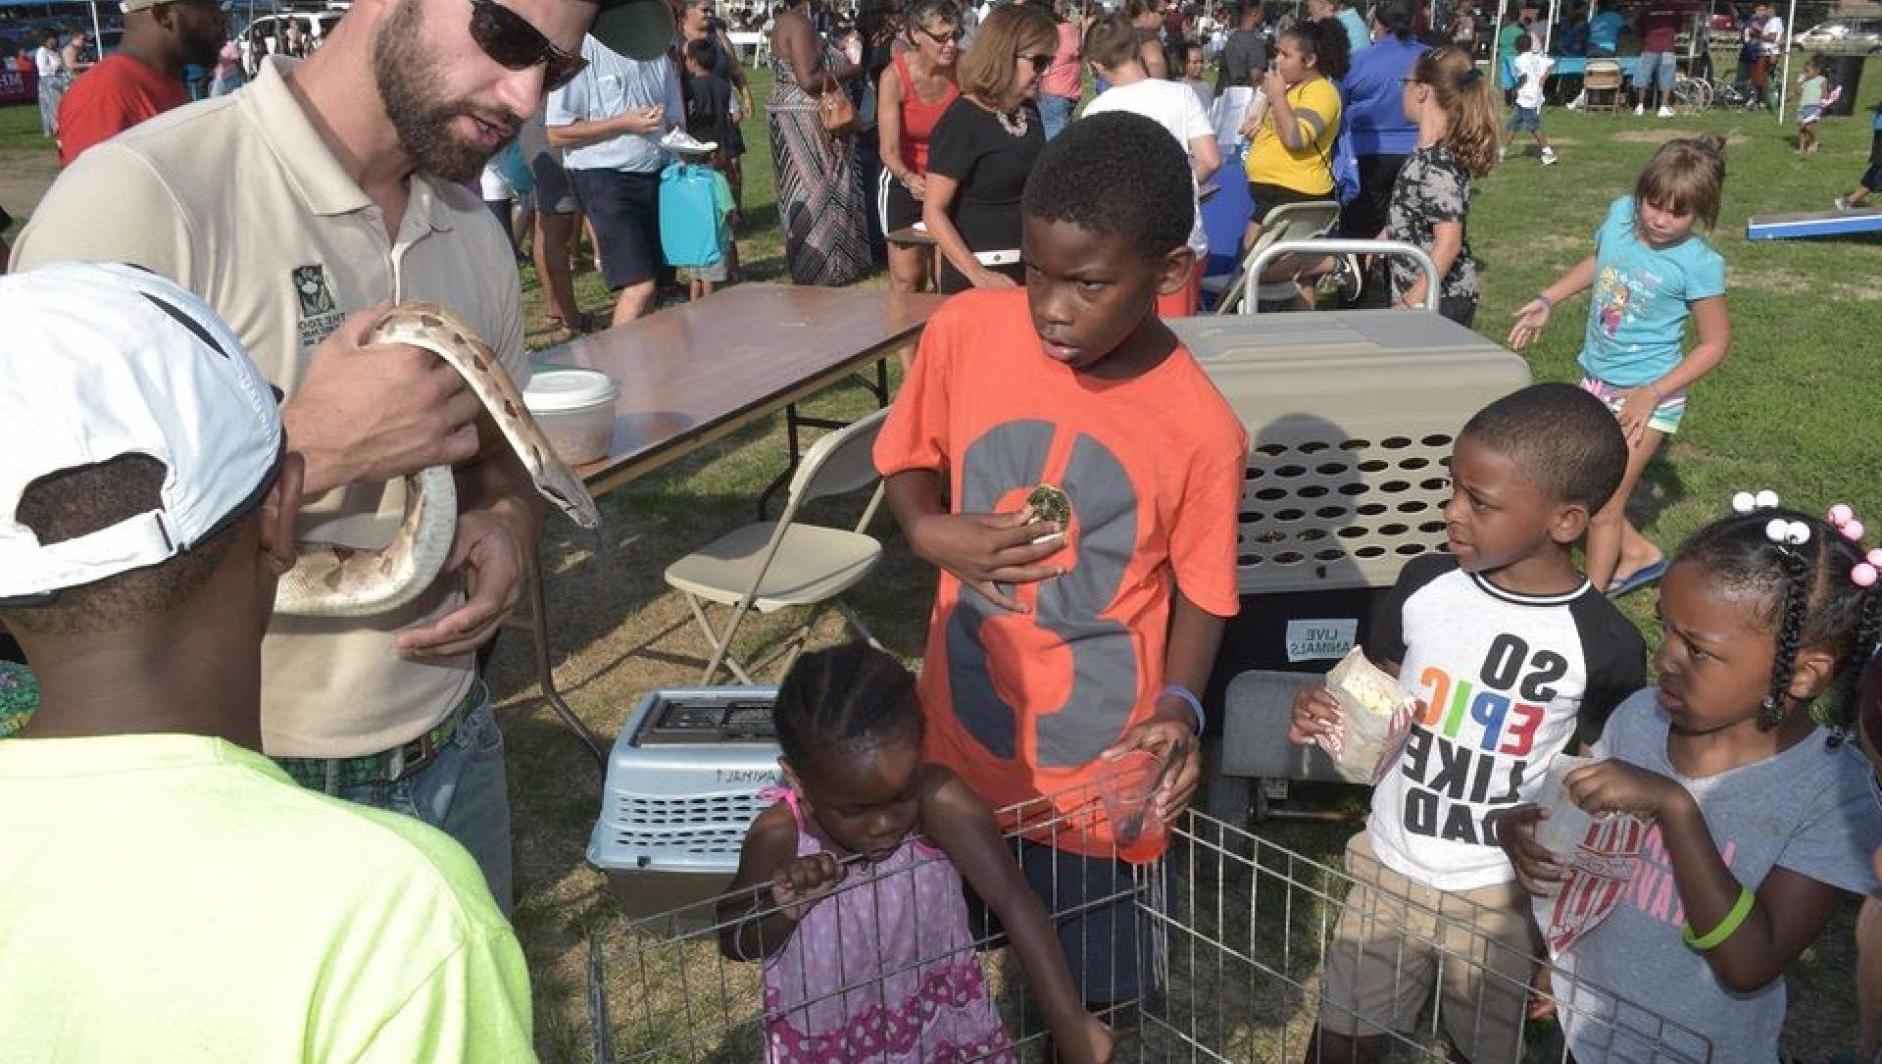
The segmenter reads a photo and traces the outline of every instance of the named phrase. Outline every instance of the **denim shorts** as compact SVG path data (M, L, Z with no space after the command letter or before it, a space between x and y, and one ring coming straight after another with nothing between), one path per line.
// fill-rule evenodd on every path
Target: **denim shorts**
M1507 130L1511 132L1520 132L1525 131L1532 132L1539 131L1540 125L1540 117L1539 108L1529 108L1518 105L1512 109L1506 125Z
M1635 88L1643 91L1651 87L1669 91L1674 87L1677 77L1676 56L1671 52L1643 52L1638 59L1635 75Z
M1162 987L1166 948L1160 924L1154 924L1146 909L1161 907L1170 895L1171 863L1166 859L1139 866L1111 858L1086 857L1038 842L1010 842L1026 881L1053 920L1059 942L1082 1001L1095 1006L1119 1005L1137 1000ZM975 940L998 946L1003 933L997 918L962 880Z

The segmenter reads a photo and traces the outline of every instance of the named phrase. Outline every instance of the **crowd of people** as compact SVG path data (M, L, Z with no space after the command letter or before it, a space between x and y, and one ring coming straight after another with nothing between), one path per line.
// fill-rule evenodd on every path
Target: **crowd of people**
M70 84L52 112L77 147L13 250L0 297L0 618L31 668L0 670L1 804L22 811L0 850L0 1055L10 1059L531 1059L533 1012L512 916L512 838L503 739L475 658L515 608L543 520L527 477L458 373L414 347L363 350L390 301L451 307L510 373L526 369L517 240L530 242L551 316L581 331L571 275L576 235L589 230L617 323L648 313L682 268L700 297L737 275L744 133L759 106L713 0L360 0L307 56L271 55L242 90L184 106L171 89L228 42L207 0L127 0L125 48ZM938 572L919 677L879 650L853 645L798 658L775 703L786 786L750 827L718 942L728 958L765 963L768 1059L822 1061L947 1044L969 1057L1011 1049L971 948L995 918L1024 967L1059 1060L1108 1060L1107 1010L1160 989L1132 882L1168 842L1101 820L1013 856L989 811L1036 800L1069 817L1130 756L1163 764L1147 815L1173 824L1203 779L1204 690L1239 598L1235 557L1249 432L1166 322L1201 309L1208 183L1246 183L1253 240L1271 210L1337 203L1342 231L1421 247L1437 272L1306 255L1276 266L1291 279L1327 272L1379 302L1474 324L1483 285L1467 239L1471 187L1527 132L1548 161L1534 31L1516 26L1512 116L1467 41L1437 41L1421 0L1384 0L1367 12L1325 0L1272 27L1258 4L1216 14L1133 0L1095 17L1027 0L974 10L935 0L844 24L819 0L771 10L768 121L786 269L797 284L850 284L886 257L894 287L953 294L930 319L873 448L887 503L911 552ZM1527 899L1561 878L1532 803L1558 757L1589 756L1565 781L1583 810L1651 818L1645 857L1669 883L1658 898L1632 892L1558 967L1709 1038L1712 1060L1771 1060L1784 1027L1784 970L1821 936L1842 894L1874 895L1882 862L1882 554L1847 504L1818 516L1750 490L1674 551L1631 526L1623 504L1730 344L1723 259L1706 239L1726 194L1722 139L1670 138L1600 218L1589 253L1517 310L1507 343L1527 347L1562 301L1591 290L1576 380L1536 384L1486 405L1454 437L1446 552L1409 563L1373 619L1366 653L1423 702L1399 770L1387 774L1344 861L1356 881L1326 951L1311 1058L1378 1060L1436 994L1438 1024L1463 1059L1517 1052L1539 949ZM271 616L277 581L309 538L362 550L404 514L400 477L455 466L458 525L446 569L411 603L375 618ZM1398 914L1408 899L1470 927L1469 964L1443 963ZM1657 584L1662 636L1648 686L1645 641L1609 600ZM1296 695L1289 739L1304 744L1339 726L1339 703L1313 684ZM152 105L85 144L87 85ZM1575 1059L1608 1059L1613 1032L1562 1016ZM698 205L701 240L674 241L669 211ZM1877 908L1864 921L1866 964L1882 962Z

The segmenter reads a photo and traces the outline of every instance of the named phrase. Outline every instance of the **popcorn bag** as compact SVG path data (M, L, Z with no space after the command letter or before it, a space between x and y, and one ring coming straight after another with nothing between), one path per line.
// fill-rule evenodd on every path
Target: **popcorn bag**
M1636 815L1593 816L1576 805L1569 796L1564 782L1566 776L1596 759L1559 755L1550 761L1536 802L1550 814L1536 824L1536 841L1557 855L1564 876L1555 894L1533 898L1531 904L1552 956L1559 956L1596 926L1616 907L1634 873L1638 855L1651 824Z
M1364 656L1362 647L1356 645L1328 672L1326 684L1341 708L1341 724L1337 731L1317 736L1315 742L1330 754L1342 779L1355 783L1374 785L1398 762L1419 703L1389 674L1377 668Z

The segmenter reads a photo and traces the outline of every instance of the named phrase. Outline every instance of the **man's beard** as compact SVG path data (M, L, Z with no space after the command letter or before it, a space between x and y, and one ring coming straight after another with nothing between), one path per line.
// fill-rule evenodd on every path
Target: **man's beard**
M433 87L442 81L441 62L422 45L421 15L418 0L402 0L379 28L373 51L374 82L403 151L414 160L418 169L458 183L475 179L494 152L460 136L452 127L459 116L475 116L513 131L521 127L522 119L505 110L481 113L466 102L445 100L436 95Z

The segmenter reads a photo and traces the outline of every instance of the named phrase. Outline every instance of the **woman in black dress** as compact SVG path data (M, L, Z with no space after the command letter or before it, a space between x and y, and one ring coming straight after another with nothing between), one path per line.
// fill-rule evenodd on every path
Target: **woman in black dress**
M1012 287L1024 281L1019 252L1021 231L1020 202L1025 182L1046 139L1035 99L1038 79L1051 64L1057 47L1057 29L1049 14L1032 4L1007 4L996 8L975 33L974 46L957 64L961 95L937 121L930 143L921 218L943 255L940 291L951 294L972 287Z

